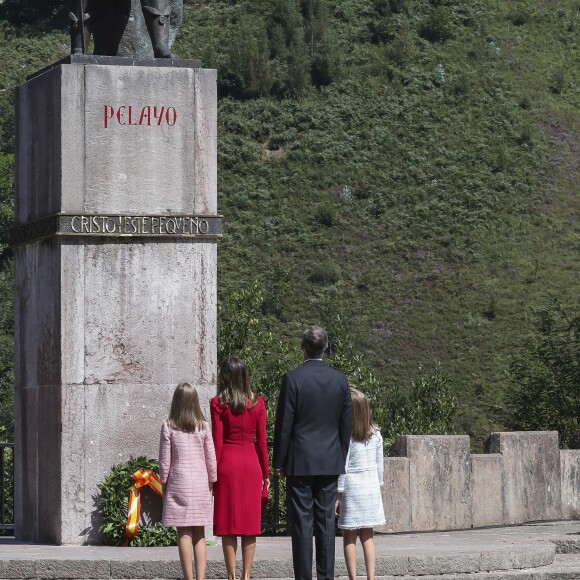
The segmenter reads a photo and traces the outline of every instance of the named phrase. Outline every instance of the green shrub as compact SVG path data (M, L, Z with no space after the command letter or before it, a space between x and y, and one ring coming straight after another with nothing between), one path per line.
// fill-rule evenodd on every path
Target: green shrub
M321 224L329 227L334 225L336 222L336 212L334 207L329 203L322 203L317 208L315 216L317 221Z
M13 260L7 260L0 269L0 424L4 429L2 436L9 441L13 441L14 433L14 341L13 337L14 329L14 299L13 295L14 277Z
M454 94L458 96L467 94L469 90L469 78L466 72L462 70L459 74L454 83L452 90Z
M520 100L519 105L522 109L527 110L531 109L531 100L529 96L524 94Z
M569 85L569 79L567 71L564 67L560 67L550 76L550 82L549 87L551 92L558 95L562 95L564 91Z
M344 48L341 43L338 36L333 30L329 29L325 33L321 41L316 47L312 60L312 81L315 86L320 87L327 85L340 80L343 76Z
M311 72L311 63L306 44L303 40L299 40L290 46L287 53L287 60L286 73L282 78L279 84L279 91L284 94L296 96L303 92L310 84Z
M413 35L411 30L411 26L409 20L404 20L401 25L395 37L391 46L390 53L393 61L400 66L407 64L413 61L415 57L415 48Z
M443 6L437 6L431 10L427 18L420 27L420 32L421 36L434 43L437 42L442 43L453 37L453 26L451 21L451 17L447 8Z
M333 259L327 259L315 265L309 279L314 283L325 286L336 284L341 278L341 268Z
M507 392L510 427L517 430L558 430L561 444L566 444L569 438L580 426L580 333L580 303L575 305L562 305L554 298L547 305L534 312L534 332L524 339L513 356L509 366L509 377L512 388Z
M386 447L391 445L398 435L413 434L435 435L452 433L454 419L457 412L457 399L452 393L454 389L449 379L438 364L430 375L422 371L417 379L412 381L410 391L407 396L396 386L386 393L383 403L383 435Z
M305 24L305 39L311 54L315 52L317 46L322 40L331 24L331 20L325 6L321 0L302 0L301 5L301 11L303 15Z
M264 23L260 18L251 23L246 21L238 26L232 42L235 48L230 52L229 59L220 70L220 93L229 94L239 98L251 98L266 94L270 91L273 82L270 69L268 41Z
M273 0L271 4L271 8L268 20L268 29L276 31L270 40L271 52L273 57L281 58L285 58L285 50L289 47L304 39L304 22L296 0ZM273 36L275 36L275 44L273 41Z
M3 490L4 504L0 507L3 511L3 524L9 524L14 523L14 457L13 448L2 448L0 451L3 455L1 464L3 468L2 479L4 486ZM13 441L12 433L8 433L5 425L0 425L0 442L9 442ZM0 536L5 535L13 535L9 530L4 532L0 530Z
M530 18L530 14L528 9L521 5L514 4L511 9L507 18L515 26L520 27L524 25Z

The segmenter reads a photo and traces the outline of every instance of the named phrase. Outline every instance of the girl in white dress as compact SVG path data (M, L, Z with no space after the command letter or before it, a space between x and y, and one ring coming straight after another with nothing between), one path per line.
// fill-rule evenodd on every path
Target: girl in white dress
M353 409L353 428L350 445L346 461L346 473L340 476L338 482L338 497L336 503L336 512L339 517L338 526L343 532L343 547L349 580L356 580L356 543L358 534L363 548L367 579L374 580L375 574L376 559L373 535L373 527L385 524L385 517L382 501L381 488L383 484L383 441L378 429L373 423L368 399L363 393L355 389L351 389Z

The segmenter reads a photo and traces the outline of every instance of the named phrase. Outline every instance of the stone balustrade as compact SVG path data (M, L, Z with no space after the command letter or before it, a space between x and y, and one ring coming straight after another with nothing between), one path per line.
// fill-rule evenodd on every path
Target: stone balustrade
M557 432L502 432L490 434L483 454L470 454L470 438L464 435L452 436L431 436L409 435L398 437L392 448L392 457L384 458L385 480L382 494L387 521L386 525L376 529L382 532L432 531L515 524L533 521L549 521L563 519L580 519L580 450L559 450Z

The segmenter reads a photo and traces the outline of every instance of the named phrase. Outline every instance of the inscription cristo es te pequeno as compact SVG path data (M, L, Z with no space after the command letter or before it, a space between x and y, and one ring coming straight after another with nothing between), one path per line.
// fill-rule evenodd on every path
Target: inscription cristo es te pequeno
M221 216L181 215L177 216L157 215L73 215L57 214L40 219L33 222L12 228L10 234L10 245L19 245L58 235L71 236L139 237L216 238L221 236Z
M176 125L177 121L177 112L174 107L156 106L149 105L141 107L135 107L132 105L123 105L116 107L109 105L103 105L103 125L106 130L113 125L128 126L158 126L165 125L172 127Z
M148 235L206 235L210 233L209 219L196 216L111 216L101 215L95 216L75 215L70 217L70 230L76 234Z

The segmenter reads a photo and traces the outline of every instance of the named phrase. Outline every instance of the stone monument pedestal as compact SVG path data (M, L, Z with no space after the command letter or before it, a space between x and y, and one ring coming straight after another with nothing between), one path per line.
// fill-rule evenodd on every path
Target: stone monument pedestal
M98 541L97 487L112 466L134 456L157 457L160 425L168 413L173 391L178 382L185 379L197 387L206 412L216 384L216 256L220 225L216 196L217 118L216 72L187 61L160 63L115 59L115 64L99 64L99 59L76 58L48 69L18 88L17 104L15 268L15 394L16 404L15 453L15 533L18 540L62 544Z

